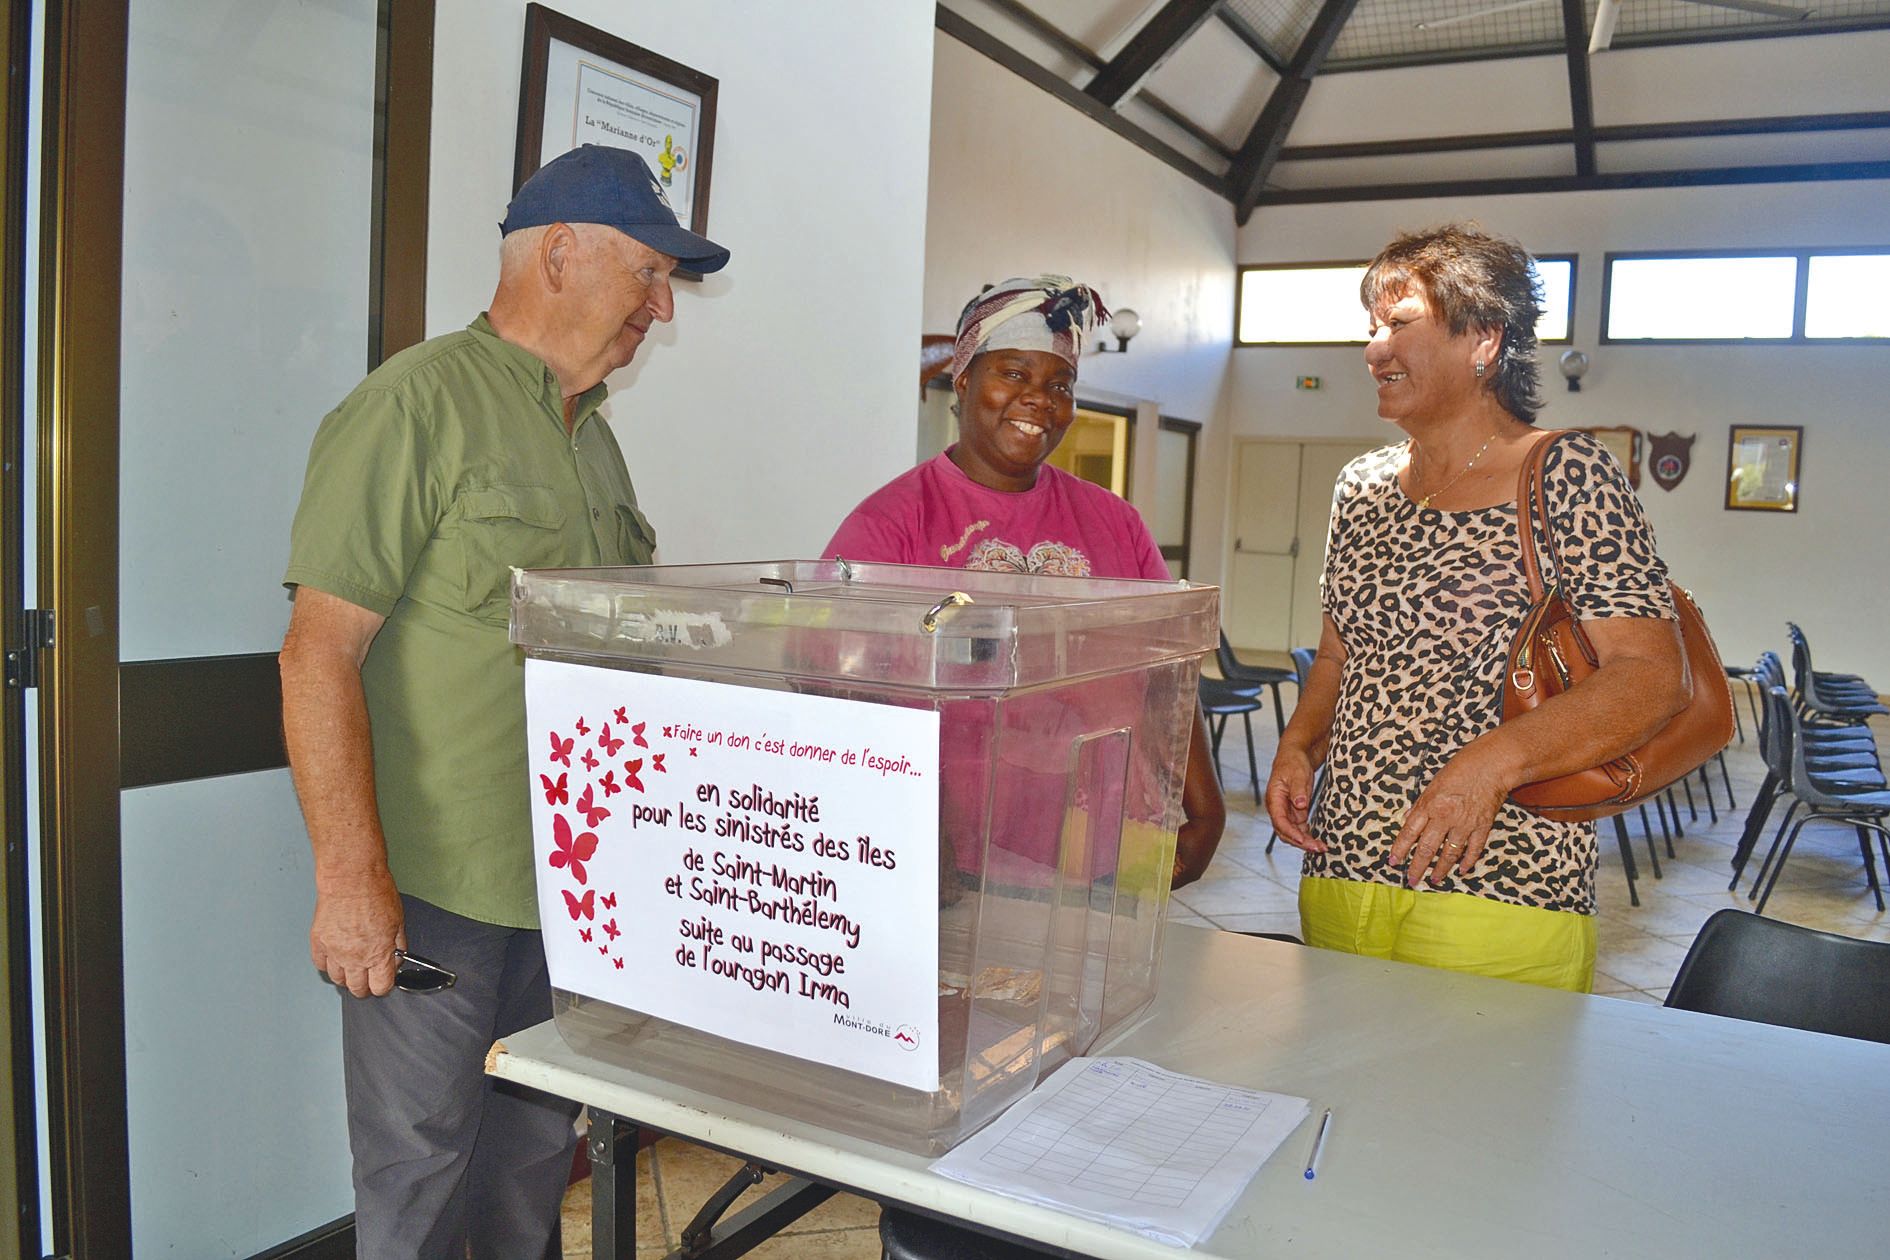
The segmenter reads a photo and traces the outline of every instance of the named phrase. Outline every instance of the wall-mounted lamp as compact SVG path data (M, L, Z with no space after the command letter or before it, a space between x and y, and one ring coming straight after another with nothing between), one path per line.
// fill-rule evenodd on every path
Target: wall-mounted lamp
M1569 392L1579 392L1581 388L1581 379L1587 372L1590 366L1590 358L1586 353L1575 349L1570 349L1562 353L1559 359L1559 369L1567 381Z
M1124 307L1116 310L1111 317L1108 327L1109 334L1115 337L1118 344L1113 350L1108 346L1106 338L1097 345L1097 353L1126 352L1130 340L1137 335L1141 327L1140 318L1137 312L1131 308Z

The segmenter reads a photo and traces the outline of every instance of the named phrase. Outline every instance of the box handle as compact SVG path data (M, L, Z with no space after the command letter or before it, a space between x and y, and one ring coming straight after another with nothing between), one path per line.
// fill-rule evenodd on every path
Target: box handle
M950 607L968 605L975 602L970 596L962 592L953 592L936 604L922 617L921 626L924 633L933 635L937 631L940 612Z

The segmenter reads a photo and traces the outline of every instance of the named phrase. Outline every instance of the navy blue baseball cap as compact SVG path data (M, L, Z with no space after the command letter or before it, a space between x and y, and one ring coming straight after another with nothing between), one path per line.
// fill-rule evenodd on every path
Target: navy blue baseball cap
M703 274L719 271L730 259L730 251L681 226L658 181L640 155L628 149L586 144L540 167L516 193L499 228L504 236L517 230L556 223L595 223L615 228L647 246L675 257L683 268Z

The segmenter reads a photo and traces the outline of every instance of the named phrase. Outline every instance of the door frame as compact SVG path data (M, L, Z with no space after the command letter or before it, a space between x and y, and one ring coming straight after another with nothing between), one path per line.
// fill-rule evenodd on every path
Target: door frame
M40 1204L31 971L33 954L27 853L26 710L24 686L7 685L0 695L0 797L4 802L6 845L0 861L0 975L4 976L6 1007L0 1015L0 1218L0 1253L40 1255ZM0 479L0 606L6 610L4 633L10 678L27 650L24 589L26 248L32 18L29 0L9 0L0 36L8 82L0 98L0 144L5 148L4 184L0 184L0 459L6 468Z
M1160 547L1161 555L1169 565L1171 573L1186 580L1191 566L1192 544L1194 533L1194 511L1198 456L1203 423L1161 415L1158 422L1159 430L1183 434L1187 439L1187 453L1184 496L1183 537L1181 544ZM1178 560L1180 567L1178 572L1175 564Z
M122 706L119 637L119 416L124 148L130 0L47 0L42 174L39 309L38 607L53 610L56 637L41 678L39 809L41 848L51 1239L55 1255L131 1256L119 792L125 784L124 749L179 712L230 700L189 687L190 670L172 671L180 686L132 688ZM423 337L434 0L379 0L382 30L375 204L361 208L373 221L368 354L383 357ZM258 704L280 716L272 669L255 673ZM353 1240L330 1228L307 1251L339 1255ZM188 766L149 782L200 776ZM37 1230L24 1254L39 1255Z

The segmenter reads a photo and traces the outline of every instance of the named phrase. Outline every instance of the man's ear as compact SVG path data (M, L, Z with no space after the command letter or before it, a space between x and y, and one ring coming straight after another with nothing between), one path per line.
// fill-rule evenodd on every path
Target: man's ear
M539 253L539 268L546 291L554 293L561 292L570 278L580 246L574 229L566 223L554 223L549 227L540 244Z

